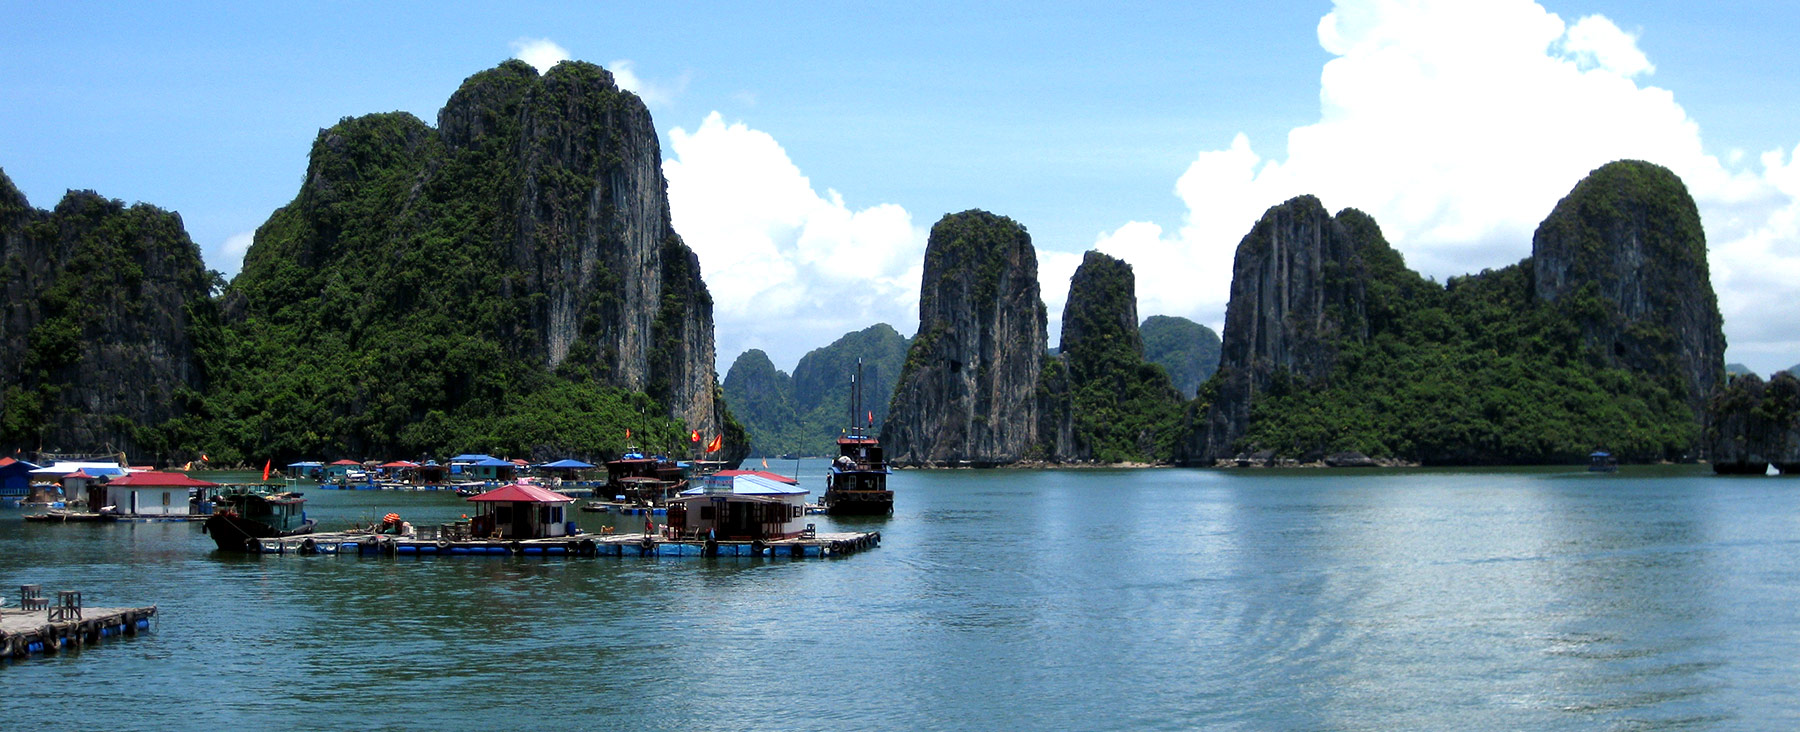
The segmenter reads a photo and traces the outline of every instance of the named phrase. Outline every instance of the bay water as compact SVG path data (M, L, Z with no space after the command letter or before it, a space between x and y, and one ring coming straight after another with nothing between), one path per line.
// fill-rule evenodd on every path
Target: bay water
M1673 465L1593 475L1577 469L1303 471L1111 470L898 471L894 516L869 519L812 518L822 530L880 530L880 547L841 559L793 559L242 556L218 554L197 523L36 524L0 511L0 587L16 601L17 584L82 590L88 606L159 606L153 632L52 656L0 664L8 729L680 729L983 730L1796 729L1800 713L1800 479L1712 477L1703 467ZM394 511L422 526L457 518L470 507L451 492L309 490L308 512L328 531ZM824 461L779 464L817 495L823 488ZM577 513L586 530L641 528L643 518Z

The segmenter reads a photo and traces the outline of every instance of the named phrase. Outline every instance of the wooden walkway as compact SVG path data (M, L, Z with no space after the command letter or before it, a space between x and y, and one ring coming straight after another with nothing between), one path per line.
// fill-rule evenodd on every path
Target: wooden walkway
M80 609L80 618L51 620L53 610L22 610L15 608L0 608L0 657L17 659L38 653L54 653L67 648L96 644L106 637L131 636L150 627L150 619L156 615L157 607L137 608L118 608L92 607Z
M720 557L815 558L845 556L879 545L880 532L821 532L811 537L766 541L768 542L679 540L641 534L593 534L525 540L458 540L381 536L359 533L326 533L260 540L262 554L343 554L389 556L443 556L466 555L591 557Z

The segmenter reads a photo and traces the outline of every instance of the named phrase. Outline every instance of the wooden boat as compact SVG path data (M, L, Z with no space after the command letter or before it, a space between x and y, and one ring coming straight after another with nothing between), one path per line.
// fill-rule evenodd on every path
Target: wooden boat
M1588 470L1592 472L1615 472L1618 468L1617 459L1610 453L1603 450L1597 450L1590 454Z
M214 514L203 523L203 532L211 536L220 550L228 552L260 552L258 540L309 534L314 531L315 522L304 515L304 494L294 491L277 492L244 491L224 494L217 497Z
M115 515L92 512L83 512L60 509L51 509L47 513L29 514L23 517L25 521L52 523L85 522L109 522L117 519Z
M829 468L828 485L821 502L827 515L890 515L893 510L893 492L886 487L886 480L891 471L886 464L883 450L877 439L868 434L872 427L872 413L864 423L861 406L862 364L859 358L851 390L851 426L837 441L839 453Z

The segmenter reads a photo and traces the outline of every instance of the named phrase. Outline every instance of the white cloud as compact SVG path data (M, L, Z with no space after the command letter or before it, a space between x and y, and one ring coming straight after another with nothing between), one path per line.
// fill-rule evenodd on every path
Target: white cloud
M701 260L704 278L713 297L721 374L744 349L762 348L780 368L790 369L805 352L826 345L847 332L885 321L909 337L917 327L917 302L926 234L903 208L889 203L853 210L836 191L817 192L772 136L739 123L727 123L714 111L692 133L678 127L669 132L672 157L664 161L673 225Z
M540 74L548 71L558 63L571 58L568 50L547 38L520 38L511 43L515 57L535 67Z
M672 103L677 95L686 88L689 77L685 74L672 85L651 82L639 75L633 62L627 59L613 60L607 67L619 87L634 93L649 107L665 107Z
M255 231L247 231L235 234L227 238L223 245L222 250L229 258L240 260L254 241Z
M1699 127L1668 91L1634 81L1655 69L1632 36L1598 14L1569 24L1537 3L1516 0L1340 0L1318 26L1319 44L1336 56L1321 70L1320 121L1289 131L1286 160L1264 159L1241 134L1224 150L1201 152L1175 186L1189 210L1177 231L1138 221L1098 237L1097 247L1137 265L1141 314L1173 314L1221 325L1235 246L1265 209L1302 192L1318 195L1328 208L1357 207L1373 215L1415 269L1439 278L1513 263L1529 254L1531 234L1560 198L1587 172L1613 159L1636 158L1663 164L1682 176L1701 209L1711 247L1710 262L1734 355L1800 353L1800 340L1781 304L1800 300L1800 233L1795 229L1800 184L1793 153L1763 154L1757 170L1724 163L1704 151Z

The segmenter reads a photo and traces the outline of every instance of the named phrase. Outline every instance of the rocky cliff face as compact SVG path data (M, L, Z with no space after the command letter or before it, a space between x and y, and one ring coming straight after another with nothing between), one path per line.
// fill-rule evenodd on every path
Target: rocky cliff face
M1234 454L1248 424L1253 399L1279 382L1282 388L1318 386L1332 373L1341 340L1367 338L1365 288L1367 272L1350 229L1328 213L1314 196L1299 196L1267 211L1237 247L1221 352L1220 371L1224 379L1202 429L1183 446L1183 461L1204 462Z
M260 321L280 325L290 338L353 344L380 354L369 361L330 366L351 372L350 391L332 413L345 417L374 410L380 416L346 421L354 432L339 441L350 450L376 452L434 445L472 401L490 406L534 382L534 368L577 382L649 394L685 429L727 436L724 458L740 458L747 448L725 409L714 369L712 305L696 257L671 227L657 138L645 106L597 65L567 61L541 75L516 59L468 78L440 112L436 130L400 112L349 119L320 133L302 192L260 230L227 303L237 328ZM419 333L429 333L438 346L422 347ZM289 346L263 344L272 353Z
M1704 234L1698 212L1682 181L1666 168L1639 161L1620 161L1603 166L1578 183L1539 227L1533 239L1532 267L1537 298L1577 315L1584 342L1612 366L1670 378L1697 421L1704 415L1707 397L1724 382L1722 321L1710 282Z
M1066 372L1069 407L1064 413L1070 425L1044 437L1069 435L1070 442L1047 445L1047 458L1065 461L1158 462L1170 459L1179 400L1164 371L1144 358L1137 317L1134 272L1128 263L1091 250L1073 275L1063 315L1059 359ZM1054 396L1057 376L1050 373L1043 393ZM1047 404L1040 407L1042 414L1053 414L1060 410Z
M1706 436L1714 470L1719 473L1762 475L1772 463L1784 475L1800 475L1800 379L1786 372L1778 372L1766 383L1754 373L1733 377L1728 384L1715 392L1709 401Z
M0 440L6 450L101 451L123 452L133 459L153 460L166 455L171 430L196 407L205 378L195 353L192 330L213 318L209 296L211 278L177 215L143 204L131 206L87 192L69 192L52 212L35 211L0 172L0 259L6 262L5 351L0 356Z
M928 242L920 298L920 329L910 347L880 436L891 460L903 465L995 465L1021 461L1039 444L1036 389L1045 358L1047 317L1039 292L1035 251L1023 226L1008 218L975 210L945 216L934 226Z

